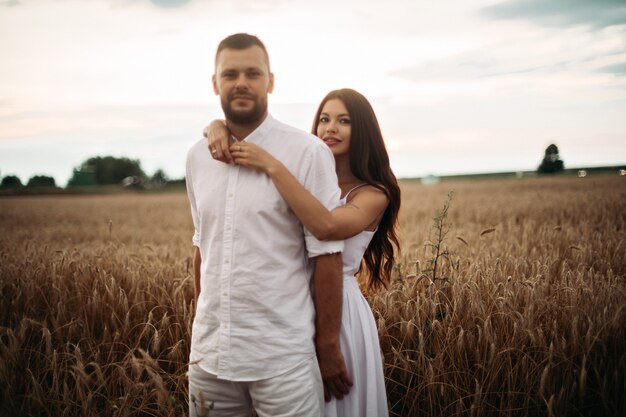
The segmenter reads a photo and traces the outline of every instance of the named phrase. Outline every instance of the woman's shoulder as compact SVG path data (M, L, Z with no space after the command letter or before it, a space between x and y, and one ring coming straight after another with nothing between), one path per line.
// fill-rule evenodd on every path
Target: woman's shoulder
M366 198L369 199L384 200L386 203L387 199L388 201L387 194L384 187L380 184L359 183L348 188L348 191L344 194L343 198L348 202L354 200L358 195L360 200Z

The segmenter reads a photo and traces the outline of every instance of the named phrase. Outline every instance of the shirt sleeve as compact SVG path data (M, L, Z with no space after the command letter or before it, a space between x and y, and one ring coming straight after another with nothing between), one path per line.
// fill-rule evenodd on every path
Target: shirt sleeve
M191 156L192 150L190 150L187 156L186 165L186 173L185 177L186 185L186 189L191 209L192 218L194 226L194 234L192 238L192 242L195 247L200 247L200 243L199 220L195 197L193 189Z
M331 151L325 146L313 146L309 153L310 157L309 163L303 175L303 183L306 189L318 199L328 210L332 210L340 205L340 191L335 170L335 162ZM303 227L308 255L311 258L326 254L342 252L344 244L343 240L333 241L320 241L313 234Z

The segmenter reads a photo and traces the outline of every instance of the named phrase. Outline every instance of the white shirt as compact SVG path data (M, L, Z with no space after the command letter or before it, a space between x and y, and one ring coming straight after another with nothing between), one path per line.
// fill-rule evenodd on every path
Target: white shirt
M192 329L190 362L197 362L206 371L224 379L236 381L249 381L269 378L287 371L315 355L314 340L314 309L310 286L312 267L309 258L324 254L342 252L343 241L320 242L305 229L279 194L268 176L253 169L227 164L214 160L209 153L206 140L202 139L191 148L187 156L186 179L195 231L193 242L201 250L201 290ZM265 149L284 164L297 179L329 209L338 207L340 194L332 154L322 141L314 136L279 122L268 115L261 125L244 140Z

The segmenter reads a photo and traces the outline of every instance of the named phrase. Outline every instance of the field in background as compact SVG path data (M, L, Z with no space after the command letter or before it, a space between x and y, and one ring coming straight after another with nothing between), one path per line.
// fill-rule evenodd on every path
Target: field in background
M471 415L535 416L551 415L620 416L625 414L626 370L626 178L615 176L590 176L586 178L547 178L446 182L430 187L410 182L403 183L403 206L401 214L403 254L398 260L394 281L387 290L369 296L379 328L392 415L410 416ZM192 225L184 193L3 198L0 205L0 415L124 416L129 415L175 416L186 413L186 364L192 315L191 245ZM433 256L426 242L437 243L431 225L451 189L455 190L447 220L453 225L441 247L451 252L447 259L440 258L435 279L427 269Z

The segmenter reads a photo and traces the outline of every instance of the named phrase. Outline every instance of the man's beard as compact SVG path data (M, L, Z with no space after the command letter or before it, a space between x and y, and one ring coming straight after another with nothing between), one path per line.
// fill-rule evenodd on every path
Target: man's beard
M259 121L265 113L267 109L267 98L258 101L254 100L254 105L250 110L242 112L233 110L230 105L231 101L230 97L221 98L221 105L225 115L226 119L233 123L242 125L253 124ZM254 99L253 95L248 97Z

